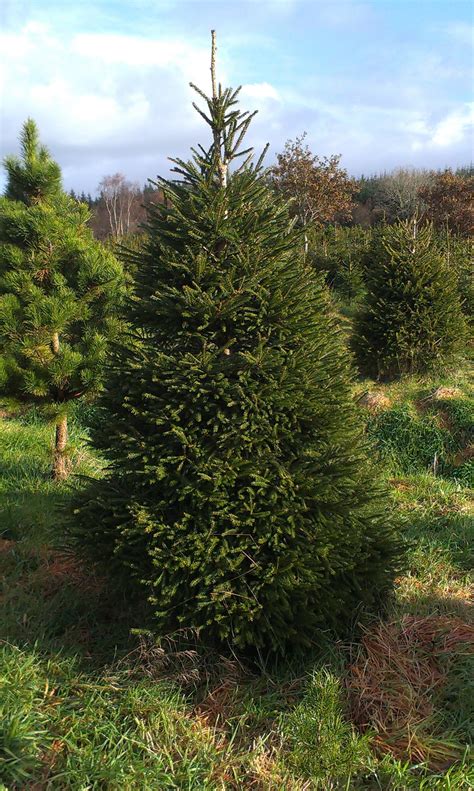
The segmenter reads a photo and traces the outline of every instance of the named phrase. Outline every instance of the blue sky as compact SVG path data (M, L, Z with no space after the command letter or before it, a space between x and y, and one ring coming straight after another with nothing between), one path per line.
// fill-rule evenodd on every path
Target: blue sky
M133 182L168 174L167 155L184 155L195 142L207 143L208 132L191 107L190 79L208 90L210 29L217 29L219 72L223 82L242 86L242 105L260 111L248 137L258 147L270 141L269 164L287 140L306 131L309 147L319 155L342 154L342 164L355 176L403 166L440 167L468 164L472 161L473 121L473 7L467 0L258 0L60 0L3 0L0 40L1 128L1 154L15 152L21 123L30 115L39 123L41 136L63 168L65 187L94 192L102 176L121 171Z

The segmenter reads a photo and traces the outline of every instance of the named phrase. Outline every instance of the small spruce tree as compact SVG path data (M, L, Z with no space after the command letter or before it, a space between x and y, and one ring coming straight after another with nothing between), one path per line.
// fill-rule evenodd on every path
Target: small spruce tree
M319 272L324 273L326 281L332 292L347 303L351 303L351 307L361 299L364 293L364 275L362 261L370 242L370 231L359 226L341 226L329 225L314 228L309 235L310 245L309 263Z
M457 283L458 292L462 310L467 323L472 326L474 319L474 288L473 265L473 244L471 238L466 238L458 234L453 234L448 227L438 230L435 237L441 254L447 267Z
M351 396L349 363L323 284L301 261L301 231L295 230L284 202L269 189L261 158L253 164L251 149L240 149L252 115L237 108L238 92L215 85L213 47L211 98L197 89L207 108L198 110L213 131L211 149L195 149L191 161L173 160L180 180L159 182L167 201L149 208L146 248L137 254L137 290L129 305L133 335L116 347L101 404L104 416L95 430L95 442L109 456L109 474L77 494L70 528L78 548L122 571L147 590L159 629L197 628L204 638L278 650L287 644L309 643L318 627L348 619L362 602L372 604L390 585L400 562L401 545L386 498L367 459L365 443Z
M456 278L447 266L434 239L432 225L419 225L418 218L377 230L365 260L367 300L355 323L354 348L362 370L375 377L390 379L402 374L422 373L449 363L462 348L467 333L457 290Z
M114 256L93 239L88 223L90 215L87 207L64 193L61 186L61 171L44 146L40 145L36 125L30 118L24 125L21 137L21 158L7 157L5 163L8 179L5 197L0 198L0 342L2 354L2 386L15 395L49 408L56 421L56 434L53 473L57 480L67 476L67 417L70 404L79 398L96 394L101 386L106 353L111 341L116 338L120 327L117 311L124 289L123 269Z

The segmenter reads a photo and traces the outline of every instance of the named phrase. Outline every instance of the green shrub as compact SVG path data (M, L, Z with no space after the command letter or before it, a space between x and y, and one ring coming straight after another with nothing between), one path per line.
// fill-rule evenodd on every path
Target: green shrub
M466 447L474 441L474 400L467 398L449 398L445 399L437 399L435 409L443 415L446 428L452 436L455 449L459 450Z
M456 279L459 294L463 311L468 319L472 321L474 313L474 284L473 269L474 265L473 242L472 238L466 238L452 234L448 231L438 233L437 240L440 250L448 268L453 274Z
M87 207L66 195L61 186L61 171L39 140L36 124L30 118L23 126L21 138L22 158L6 157L5 164L8 177L6 195L0 199L0 350L4 361L0 367L0 383L8 393L42 406L55 417L56 429L53 474L58 481L68 475L67 451L68 429L67 419L70 409L76 400L93 396L101 388L105 361L109 347L122 329L118 313L124 294L125 283L121 264L93 238L87 224L90 214Z
M368 431L371 438L375 440L383 456L390 461L393 468L402 473L410 473L419 471L423 469L432 469L446 461L447 449L446 445L451 442L449 434L441 429L434 418L429 417L422 419L415 417L408 406L401 405L375 415L368 420Z

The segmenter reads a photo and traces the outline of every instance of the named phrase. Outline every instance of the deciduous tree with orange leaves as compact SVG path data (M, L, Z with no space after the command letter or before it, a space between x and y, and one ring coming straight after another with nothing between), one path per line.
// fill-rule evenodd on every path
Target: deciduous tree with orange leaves
M426 206L426 214L437 227L445 227L464 236L472 236L474 232L474 176L466 177L454 173L450 170L447 170L437 176L433 184L420 190L420 195Z
M293 141L287 140L283 152L277 155L277 165L272 168L271 177L274 187L286 197L293 200L293 211L301 225L307 225L311 223L323 224L349 218L354 204L352 198L357 189L354 181L348 175L346 170L340 167L340 155L332 155L328 157L321 157L314 155L305 143L306 132Z

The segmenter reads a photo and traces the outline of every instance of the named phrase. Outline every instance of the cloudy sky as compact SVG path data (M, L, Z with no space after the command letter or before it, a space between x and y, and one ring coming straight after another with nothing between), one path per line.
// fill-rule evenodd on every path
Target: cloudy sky
M352 174L371 173L398 166L441 167L468 164L472 161L474 106L472 91L473 4L466 0L169 0L0 0L1 154L17 152L20 126L28 115L37 120L42 138L63 168L65 187L94 192L102 176L120 171L138 182L169 173L168 155L183 155L198 142L208 144L208 131L191 106L190 80L209 89L210 28L217 29L219 74L223 83L242 86L243 107L260 110L248 137L258 147L270 141L269 163L287 140L307 131L307 143L319 155L342 154L342 163Z

